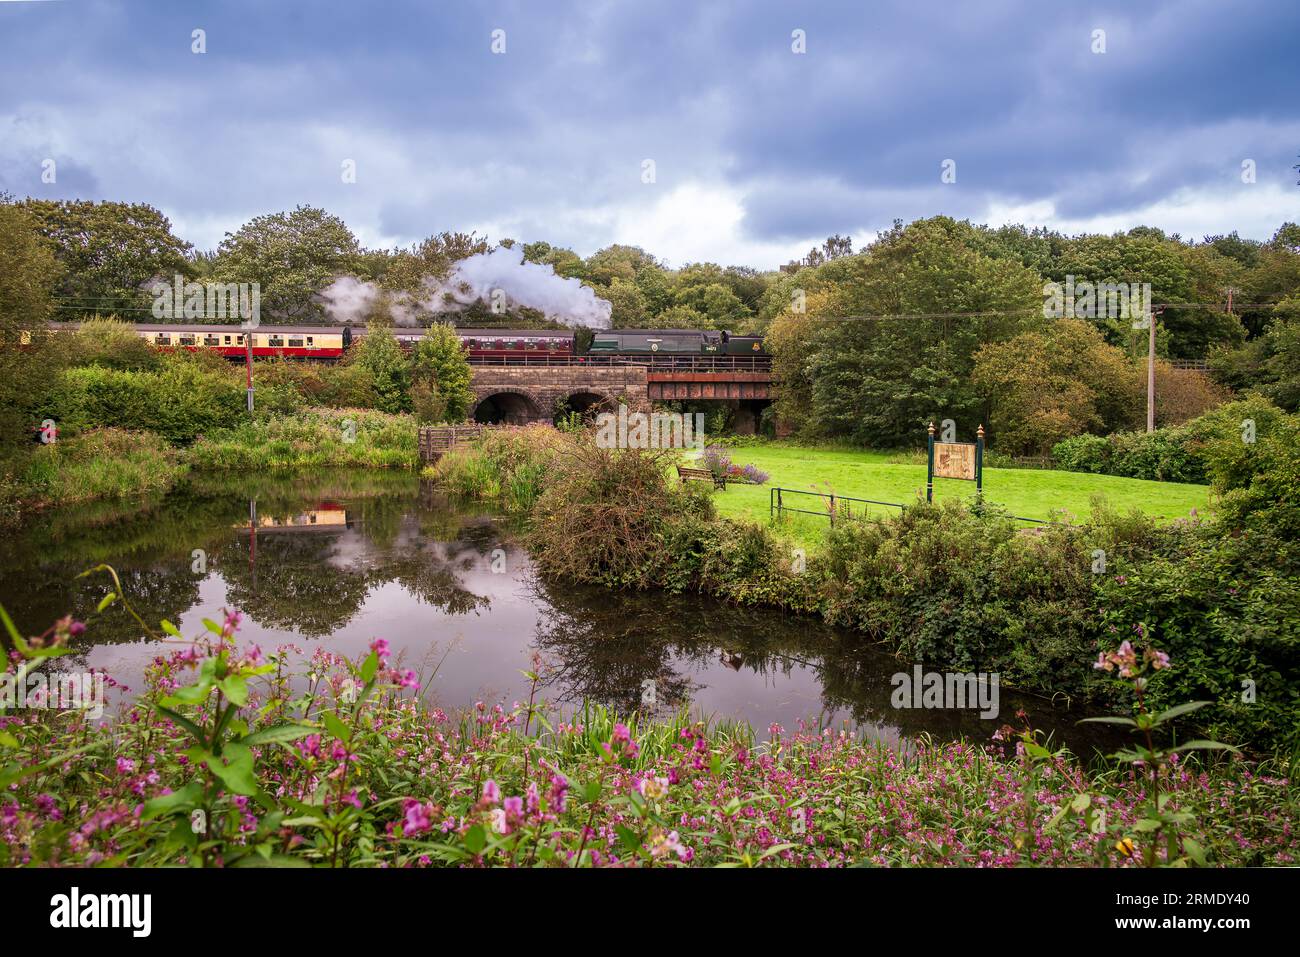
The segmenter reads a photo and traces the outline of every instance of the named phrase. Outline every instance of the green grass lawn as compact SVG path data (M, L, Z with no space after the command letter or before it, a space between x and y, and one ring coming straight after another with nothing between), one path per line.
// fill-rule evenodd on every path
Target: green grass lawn
M713 496L720 515L768 522L770 489L775 486L897 503L912 503L925 492L926 465L890 463L890 453L840 449L822 449L774 443L728 450L734 464L753 464L771 475L766 486L730 485ZM1187 516L1194 507L1201 515L1209 511L1210 489L1205 486L1167 483L1069 472L1031 469L984 468L984 492L986 501L1004 506L1015 516L1079 523L1090 517L1092 497L1100 492L1112 506L1125 513L1135 508L1166 521ZM815 542L829 525L824 517L794 515L786 524L786 530L796 538ZM936 479L935 501L974 497L975 483L949 479ZM816 511L825 508L820 499L801 496L783 496L785 504ZM871 515L897 514L897 509L875 506L869 509Z

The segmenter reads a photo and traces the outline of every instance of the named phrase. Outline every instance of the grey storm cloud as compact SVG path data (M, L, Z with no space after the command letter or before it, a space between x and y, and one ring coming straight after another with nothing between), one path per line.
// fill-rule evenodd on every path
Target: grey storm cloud
M1244 156L1258 162L1260 183L1293 188L1300 124L1292 46L1300 30L1300 6L1288 0L1100 2L1083 7L1018 0L971 4L902 0L867 5L840 0L805 7L784 2L522 2L455 4L226 0L196 8L153 0L87 0L44 4L0 3L0 132L22 125L22 135L0 137L0 189L21 195L127 199L157 204L196 245L209 247L252 215L312 202L339 214L370 243L408 243L440 230L496 227L590 251L612 240L616 210L648 210L656 197L686 183L724 184L744 202L740 233L754 241L791 242L937 213L980 218L991 208L1049 203L1059 219L1124 216L1177 195L1225 189ZM60 163L58 184L40 184L39 158L47 151ZM659 194L638 181L639 163L656 161ZM957 183L938 183L943 160L957 161ZM356 161L357 183L340 182L340 162ZM491 53L492 30L505 30L506 54ZM1091 52L1093 30L1106 31L1106 53ZM205 30L206 54L190 52L195 29ZM791 51L793 30L805 31L807 53Z

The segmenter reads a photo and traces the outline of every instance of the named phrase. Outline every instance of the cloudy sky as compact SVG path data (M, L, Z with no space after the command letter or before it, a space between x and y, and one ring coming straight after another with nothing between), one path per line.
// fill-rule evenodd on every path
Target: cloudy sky
M1293 0L979 0L818 0L790 2L579 0L353 0L0 0L0 190L23 196L141 201L162 208L182 237L205 249L254 215L312 203L339 214L368 246L406 244L447 228L570 246L584 255L614 241L640 245L674 265L701 259L773 268L835 231L863 240L893 222L941 213L983 221L1105 232L1148 223L1191 238L1232 230L1265 239L1284 221L1300 219L1300 88L1300 4ZM56 182L42 182L43 163L53 159ZM207 52L193 53L195 30L202 30ZM1255 182L1243 182L1244 162L1253 161ZM345 161L355 163L355 182L344 182ZM946 160L956 182L942 182Z

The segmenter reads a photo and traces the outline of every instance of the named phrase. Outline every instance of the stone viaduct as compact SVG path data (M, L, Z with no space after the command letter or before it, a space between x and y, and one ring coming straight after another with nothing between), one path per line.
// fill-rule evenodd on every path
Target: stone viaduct
M614 410L621 401L633 409L648 410L653 402L670 401L710 400L727 402L738 408L738 431L753 431L759 410L770 398L771 372L741 371L663 371L643 365L616 365L604 366L572 364L528 366L474 365L472 383L477 399L474 417L477 421L516 424L553 421L560 402L575 412Z

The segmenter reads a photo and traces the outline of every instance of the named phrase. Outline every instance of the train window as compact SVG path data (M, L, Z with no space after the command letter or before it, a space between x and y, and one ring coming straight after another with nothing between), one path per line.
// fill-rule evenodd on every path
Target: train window
M525 340L523 345L526 350L535 351L538 347L536 340Z
M157 345L170 345L170 335L160 333L155 336Z
M476 349L479 347L479 343L477 339L470 338L463 341L464 342L464 346L470 349Z
M303 338L288 338L288 347L301 348L303 345Z
M206 335L204 338L204 346L218 346L220 343L219 337L215 335Z
M231 345L231 336L226 334L223 338L224 340L224 345Z
M237 345L244 345L244 335L236 335L235 340Z
M196 335L180 335L178 341L181 346L192 346L196 344Z
M284 347L284 339L280 336L276 335L268 336L267 345L269 347Z
M308 336L306 339L306 345L311 348L314 344L314 337Z
M506 347L504 340L497 339L495 343L495 348L499 350L507 348Z

